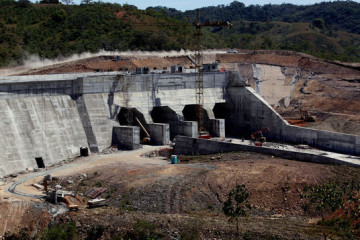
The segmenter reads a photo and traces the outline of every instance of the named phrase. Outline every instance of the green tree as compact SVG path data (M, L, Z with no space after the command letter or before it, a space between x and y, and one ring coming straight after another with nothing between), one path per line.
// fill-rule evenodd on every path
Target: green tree
M28 0L18 0L18 2L17 3L20 8L25 8L30 6L31 4L32 3Z
M320 18L317 18L313 20L312 23L313 26L323 30L324 28L325 30L325 23L324 19Z
M76 229L76 225L73 221L69 223L57 226L52 226L44 232L41 238L41 240L67 240L76 239L77 237Z
M317 213L321 215L323 222L324 220L324 216L325 212L330 211L334 211L344 205L344 200L343 198L344 194L342 190L337 183L333 182L318 186L307 186L304 188L305 192L305 198L310 200L311 205Z
M235 221L236 223L236 231L239 232L239 218L242 217L248 218L249 216L246 210L251 208L251 206L247 200L249 196L249 194L247 190L245 185L237 185L235 188L230 191L228 195L228 199L224 202L223 211L225 215L229 217L229 222Z

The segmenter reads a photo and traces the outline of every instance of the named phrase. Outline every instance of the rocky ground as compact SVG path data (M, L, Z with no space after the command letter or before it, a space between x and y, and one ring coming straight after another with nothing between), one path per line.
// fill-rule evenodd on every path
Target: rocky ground
M53 218L53 223L63 225L72 221L76 227L76 235L80 238L85 238L92 234L101 232L101 239L120 239L135 235L140 232L166 239L234 239L251 237L249 239L321 239L324 230L316 223L319 218L316 213L304 211L304 200L300 197L306 185L317 185L333 181L360 180L360 169L342 166L324 165L286 160L253 153L241 152L206 156L179 156L180 164L171 165L168 159L152 154L144 154L140 161L108 163L102 166L89 169L85 172L86 179L77 174L59 176L65 189L76 191L80 196L80 210ZM240 219L240 233L236 232L235 223L229 223L222 210L223 205L231 189L244 183L250 194L248 199L253 208L249 212L249 219ZM44 234L42 230L45 224L38 219L52 225L51 210L54 206L48 203L39 202L35 207L34 203L29 203L29 210L21 212L27 219L18 224L18 229L25 227L27 232L34 237ZM83 196L90 188L101 187L108 189L100 196L107 199L108 206L91 209L85 208L87 197ZM325 229L331 237L339 236L330 227ZM43 216L35 210L39 208L39 204L43 204ZM116 153L109 155L116 157Z

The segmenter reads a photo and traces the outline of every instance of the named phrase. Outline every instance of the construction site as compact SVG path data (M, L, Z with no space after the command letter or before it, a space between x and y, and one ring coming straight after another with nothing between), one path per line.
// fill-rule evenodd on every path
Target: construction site
M102 232L99 239L127 239L131 231L150 230L160 239L238 239L238 232L223 214L221 210L229 192L237 185L245 184L250 194L249 201L252 206L249 219L241 221L241 234L247 234L254 239L323 239L323 229L316 223L319 217L304 210L304 200L300 196L305 186L322 184L332 181L348 181L360 179L360 65L326 61L304 54L286 51L219 50L185 53L172 56L163 53L105 55L41 66L0 69L0 106L2 130L0 134L0 236L26 234L34 239L51 224L74 222L79 236L84 237Z

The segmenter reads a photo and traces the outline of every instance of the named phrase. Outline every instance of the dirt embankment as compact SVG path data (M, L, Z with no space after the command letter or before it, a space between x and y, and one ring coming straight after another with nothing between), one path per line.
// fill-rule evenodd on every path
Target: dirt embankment
M190 232L206 239L219 237L225 239L236 237L236 232L233 224L229 224L222 212L223 203L227 198L227 194L237 185L245 184L250 194L249 201L252 206L249 220L242 220L240 225L243 233L247 232L256 239L270 239L274 237L279 237L287 239L317 239L321 237L321 232L317 226L309 223L312 215L307 215L303 208L304 201L300 195L306 185L316 185L334 181L341 181L360 178L360 169L342 166L323 165L310 163L291 161L253 153L231 153L206 156L188 157L178 156L182 164L170 165L167 160L161 159L142 158L132 161L108 162L86 170L87 179L80 181L77 174L59 176L63 179L73 179L75 184L68 184L64 180L62 185L66 189L76 191L80 194L85 194L90 188L102 186L108 190L100 196L107 199L108 203L107 207L93 209L80 208L78 212L71 212L57 220L61 222L75 221L78 234L84 237L96 227L101 226L104 230L105 240L118 235L125 236L140 221L147 221L156 225L156 230L166 239L179 237ZM27 221L37 223L39 216L35 214L23 211L19 216L26 216ZM13 223L22 226L27 226L22 223Z
M250 194L249 201L253 207L250 213L251 221L242 226L257 236L268 233L273 236L282 236L290 240L297 234L306 235L308 230L314 226L306 223L307 218L303 208L304 202L300 195L306 185L317 185L333 181L343 181L347 179L358 179L360 175L360 170L348 167L323 165L285 160L252 153L231 153L208 156L190 157L178 157L185 164L158 166L152 166L137 168L104 168L95 172L89 172L89 178L85 181L81 191L100 183L112 192L108 195L109 204L113 210L120 211L126 215L119 217L103 215L97 223L107 222L108 229L114 229L124 218L129 217L133 221L127 221L130 225L139 218L139 213L143 214L144 219L151 219L157 222L161 231L173 232L189 224L189 219L208 219L203 222L205 232L199 231L205 236L209 237L232 236L234 229L224 226L226 219L222 214L222 207L231 189L238 185L245 184ZM74 218L82 225L86 223L90 213L84 214L74 214ZM208 221L221 221L220 226L211 226ZM295 222L287 220L289 216L295 216ZM265 226L256 222L260 218L265 222ZM174 222L179 226L175 227Z
M335 62L324 61L308 55L286 51L256 51L250 52L249 51L236 54L221 54L217 55L217 59L221 60L221 64L264 64L278 66L293 69L292 74L289 78L291 80L296 68L298 72L297 81L291 94L289 106L285 106L284 101L279 106L274 109L284 117L294 119L300 119L300 108L310 111L319 120L315 123L307 124L308 127L329 131L341 132L349 134L355 134L360 135L360 71L354 64L348 65ZM250 73L244 72L245 76L253 74L250 70ZM247 70L243 66L242 71Z

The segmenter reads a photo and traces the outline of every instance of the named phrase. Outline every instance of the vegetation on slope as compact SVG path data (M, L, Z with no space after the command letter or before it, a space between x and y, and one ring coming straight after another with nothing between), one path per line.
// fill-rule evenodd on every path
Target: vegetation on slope
M97 3L77 5L47 4L31 4L25 0L16 1L10 0L0 0L0 66L9 64L14 62L19 63L29 54L36 54L43 58L52 58L71 55L75 53L90 52L95 52L101 49L109 51L118 50L179 50L183 48L191 48L193 32L193 27L182 21L174 19L152 10L140 11L134 6L103 3ZM220 42L216 41L214 36L206 34L207 47L223 47Z
M324 19L326 27L332 30L340 30L352 33L360 34L360 4L352 1L343 1L323 2L318 4L301 6L290 4L285 4L277 5L267 4L263 6L257 5L251 5L247 7L242 3L234 0L231 4L206 7L200 9L203 21L210 19L224 21L238 21L243 20L259 22L279 21L288 23L303 22L310 22L317 18ZM172 17L194 19L196 16L196 10L190 10L185 12L177 11L176 9L160 7L155 7L154 9L161 11Z
M324 2L319 4L300 6L289 4L274 5L268 4L263 6L255 5L251 5L247 7L241 2L235 1L228 5L222 5L200 8L201 21L229 21L234 25L226 31L216 32L220 29L211 30L219 35L226 41L227 46L232 48L255 49L284 49L308 53L324 59L346 61L360 61L360 4L355 2L349 1ZM196 10L182 12L174 9L161 7L156 7L151 8L175 18L186 20L189 22L196 17Z
M39 4L32 4L27 0L0 0L0 66L19 64L29 55L37 55L43 58L53 58L70 56L75 53L90 52L95 52L102 49L109 51L120 50L168 50L193 49L194 43L194 28L192 24L195 18L195 11L182 12L162 7L150 8L146 10L139 10L135 6L104 3L99 2L79 5L64 5L55 0L50 1L44 0ZM353 2L345 2L341 1L317 4L309 6L296 6L291 4L256 6L245 7L242 3L236 1L227 6L223 5L201 9L202 21L211 20L231 21L233 25L230 29L218 28L203 28L203 48L281 49L291 50L308 53L325 59L345 61L360 61L360 4Z

